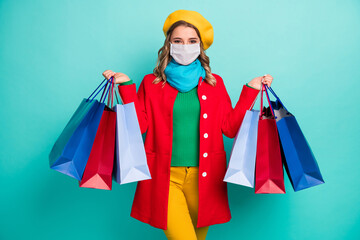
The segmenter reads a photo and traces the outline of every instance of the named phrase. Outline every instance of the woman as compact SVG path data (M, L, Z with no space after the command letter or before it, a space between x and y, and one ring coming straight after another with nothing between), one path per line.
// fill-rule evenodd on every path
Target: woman
M177 10L169 15L165 22L163 30L166 37L163 47L159 50L157 65L152 74L147 74L142 81L137 92L135 84L127 75L107 70L103 72L103 76L108 79L114 76L115 82L119 84L119 91L124 104L134 102L142 134L146 132L145 147L149 167L152 178L138 182L130 216L163 230L168 239L205 239L208 229L210 225L228 222L231 218L227 194L227 185L223 180L226 170L226 155L223 142L223 134L230 138L234 138L245 114L255 100L262 83L270 86L273 78L269 75L254 78L248 84L244 85L237 103L234 109L221 76L211 72L209 64L209 58L204 51L213 43L213 30L211 25L199 12L184 10Z

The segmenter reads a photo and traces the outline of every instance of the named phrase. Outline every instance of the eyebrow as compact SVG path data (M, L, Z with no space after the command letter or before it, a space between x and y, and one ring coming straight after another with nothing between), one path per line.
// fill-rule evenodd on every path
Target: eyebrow
M179 37L176 37L172 39L181 39L181 40L183 39ZM189 38L192 39L199 39L195 37L196 38Z

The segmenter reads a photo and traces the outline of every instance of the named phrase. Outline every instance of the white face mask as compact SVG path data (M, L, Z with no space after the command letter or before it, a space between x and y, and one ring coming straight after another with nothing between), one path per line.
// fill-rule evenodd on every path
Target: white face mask
M174 44L170 43L170 54L174 59L176 62L182 65L187 65L193 62L200 54L200 43L190 44Z

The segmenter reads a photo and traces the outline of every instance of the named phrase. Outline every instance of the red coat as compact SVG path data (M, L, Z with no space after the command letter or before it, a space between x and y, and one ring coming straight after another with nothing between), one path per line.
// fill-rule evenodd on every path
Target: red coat
M130 216L157 228L167 229L167 216L172 146L172 135L173 107L178 91L167 82L162 89L162 82L153 85L152 81L156 78L154 74L147 74L142 81L137 93L135 83L128 85L119 85L119 90L124 104L134 102L142 134L147 131L144 144L149 168L152 179L138 181ZM222 78L218 74L213 74L217 81L215 88L199 77L198 94L200 105L200 120L199 171L199 202L197 227L201 227L228 222L231 218L227 192L227 182L223 181L227 167L222 134L230 138L234 138L246 112L251 106L259 91L248 87L244 85L238 101L234 109L232 105L231 100L227 92Z

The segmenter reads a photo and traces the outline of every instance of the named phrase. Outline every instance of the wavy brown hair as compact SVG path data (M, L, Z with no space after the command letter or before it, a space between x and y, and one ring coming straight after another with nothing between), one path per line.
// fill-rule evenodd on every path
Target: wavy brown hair
M216 85L216 78L212 75L210 66L209 65L210 61L204 50L203 44L201 38L199 30L192 24L182 20L176 22L168 29L164 43L164 45L159 49L158 53L158 57L156 66L153 71L153 72L156 77L152 83L156 84L163 81L163 88L166 82L166 76L164 71L171 59L170 52L170 41L172 33L175 28L179 26L191 27L195 30L200 40L200 54L198 58L206 72L206 76L204 80L211 85L214 86Z

